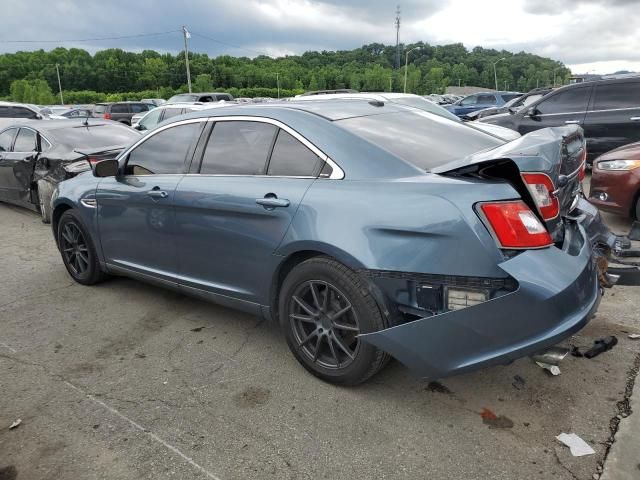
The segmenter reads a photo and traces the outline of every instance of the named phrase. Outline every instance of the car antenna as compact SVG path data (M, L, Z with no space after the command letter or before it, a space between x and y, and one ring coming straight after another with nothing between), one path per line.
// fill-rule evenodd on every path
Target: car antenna
M89 125L88 119L89 117L87 116L83 118L85 119L84 120L82 124L83 126L88 127Z

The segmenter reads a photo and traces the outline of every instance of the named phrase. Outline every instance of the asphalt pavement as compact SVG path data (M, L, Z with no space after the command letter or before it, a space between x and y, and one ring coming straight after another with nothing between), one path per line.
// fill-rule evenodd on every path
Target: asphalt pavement
M277 328L251 316L123 278L115 278L92 288L76 285L66 273L48 228L31 212L0 203L0 480L74 479L370 479L438 478L445 479L590 479L598 475L619 416L623 419L640 352L640 341L627 338L630 333L640 333L637 299L640 287L618 287L607 291L597 317L570 342L585 347L604 335L617 335L619 345L593 359L569 357L561 364L561 375L554 377L527 359L430 384L414 377L396 361L366 384L356 388L338 388L312 377L294 360ZM579 434L596 452L593 456L575 457L554 438L562 432ZM19 418L22 424L10 430L10 425Z

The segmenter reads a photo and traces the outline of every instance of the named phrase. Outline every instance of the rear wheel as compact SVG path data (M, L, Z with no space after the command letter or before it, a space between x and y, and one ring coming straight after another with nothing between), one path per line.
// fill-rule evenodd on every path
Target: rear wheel
M67 210L63 214L59 221L57 235L59 249L61 253L64 264L68 272L75 281L81 284L90 285L97 283L105 279L106 275L101 269L94 245L90 236L82 223L78 214L73 210Z
M288 345L295 357L308 371L326 381L337 384L352 385L362 383L380 370L390 357L382 351L360 340L358 334L373 332L385 328L383 318L376 303L362 280L354 272L338 262L326 257L315 257L300 264L289 273L282 286L279 304L279 310Z

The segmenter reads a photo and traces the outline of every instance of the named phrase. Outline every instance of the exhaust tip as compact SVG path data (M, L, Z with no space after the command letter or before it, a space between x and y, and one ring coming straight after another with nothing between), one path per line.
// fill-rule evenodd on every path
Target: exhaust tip
M534 361L556 366L566 357L569 352L569 349L562 347L551 347L551 348L542 352L532 355L531 357Z

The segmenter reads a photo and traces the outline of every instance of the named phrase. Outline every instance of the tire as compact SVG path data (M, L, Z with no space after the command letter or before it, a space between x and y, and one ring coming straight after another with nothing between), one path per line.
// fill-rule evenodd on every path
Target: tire
M73 210L68 210L63 213L58 224L57 237L58 245L65 267L72 278L77 282L84 285L92 285L102 281L108 276L101 269L94 244L91 238L83 224L78 213Z
M314 257L297 265L288 275L282 285L279 300L280 319L288 345L294 356L309 372L327 382L343 385L355 385L364 382L383 368L390 358L385 352L358 339L357 334L378 331L386 327L383 317L365 282L353 271L336 261L327 257Z
M639 194L636 200L634 212L635 216L634 215L635 220L640 221L640 194Z
M49 182L45 180L39 180L37 183L37 190L39 205L43 223L48 224L51 222L51 199L53 194L54 186Z

